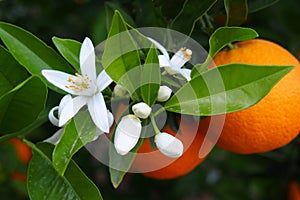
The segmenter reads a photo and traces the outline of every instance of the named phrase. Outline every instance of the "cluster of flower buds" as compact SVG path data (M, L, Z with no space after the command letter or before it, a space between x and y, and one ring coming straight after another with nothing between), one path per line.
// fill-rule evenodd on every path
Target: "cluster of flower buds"
M114 137L114 145L117 152L121 155L125 155L129 153L133 149L137 143L140 137L142 129L141 120L139 119L147 119L150 115L152 111L150 106L143 102L140 102L132 106L132 112L135 114L130 114L123 117L121 119L117 126ZM175 137L165 132L158 132L155 136L154 141L159 151L165 155L172 158L176 158L181 156L183 152L183 146L182 142ZM165 86L161 86L158 93L157 101L163 102L168 100L170 98L172 91L169 87ZM115 92L119 90L119 88L115 88Z

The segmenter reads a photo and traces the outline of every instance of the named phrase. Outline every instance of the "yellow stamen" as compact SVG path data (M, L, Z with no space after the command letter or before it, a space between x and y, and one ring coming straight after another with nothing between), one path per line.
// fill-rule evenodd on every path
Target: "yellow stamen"
M189 61L191 59L192 55L192 51L191 50L186 48L187 47L184 47L180 49L184 55L185 58Z
M89 83L87 82L92 82L88 77L86 74L80 75L79 73L75 73L76 77L75 78L71 76L69 77L68 77L67 81L73 84L74 85L66 86L64 87L71 89L76 92L80 92L88 89L89 87Z

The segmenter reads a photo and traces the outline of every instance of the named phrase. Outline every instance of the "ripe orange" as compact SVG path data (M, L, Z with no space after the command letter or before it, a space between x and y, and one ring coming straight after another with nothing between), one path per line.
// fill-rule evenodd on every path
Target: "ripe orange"
M181 119L180 126L180 133L176 134L168 124L163 131L171 134L181 140L183 144L184 148L184 152L182 156L178 158L170 158L162 154L157 148L153 150L149 139L146 139L141 147L139 148L137 156L132 166L133 171L141 172L147 177L158 179L170 179L185 175L191 171L205 159L198 156L201 147L208 127L208 123L201 123L206 120L201 120L200 123L197 121L192 121L189 119ZM149 171L145 173L145 171Z
M30 147L25 143L20 140L21 139L15 138L10 139L9 141L14 147L16 151L18 157L24 164L28 164L30 160L32 155Z
M245 154L266 152L283 146L287 144L297 136L300 130L300 65L298 60L286 50L280 46L272 42L260 39L255 39L247 41L239 42L234 45L238 48L228 50L224 50L218 53L213 59L216 65L220 65L232 63L241 63L263 65L292 65L296 67L275 85L275 87L257 104L245 110L227 114L223 130L217 145L223 149L237 153Z
M299 185L297 181L292 181L289 186L288 196L288 200L300 200L300 189Z

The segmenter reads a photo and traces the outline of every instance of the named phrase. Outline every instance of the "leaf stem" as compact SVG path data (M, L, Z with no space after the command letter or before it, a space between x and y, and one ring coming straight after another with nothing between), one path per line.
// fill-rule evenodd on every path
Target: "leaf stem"
M236 46L231 43L228 43L227 45L230 50L237 48Z

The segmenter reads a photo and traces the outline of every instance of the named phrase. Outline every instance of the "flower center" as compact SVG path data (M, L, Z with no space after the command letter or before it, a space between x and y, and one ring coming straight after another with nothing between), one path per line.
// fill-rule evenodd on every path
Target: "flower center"
M184 47L180 49L184 56L187 60L188 62L190 60L192 55L192 51L191 50Z
M87 75L87 74L80 75L79 73L75 73L76 77L75 78L71 76L69 77L67 81L73 84L74 85L66 86L64 87L71 89L75 92L81 92L85 90L89 89L89 83L91 83L92 82Z

